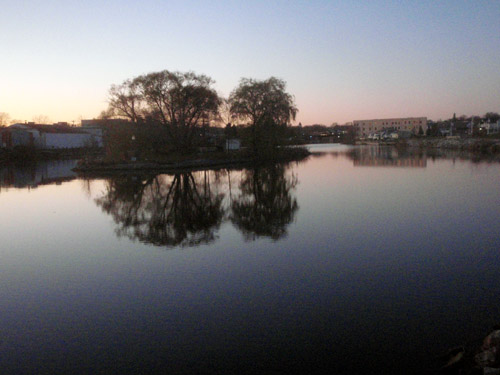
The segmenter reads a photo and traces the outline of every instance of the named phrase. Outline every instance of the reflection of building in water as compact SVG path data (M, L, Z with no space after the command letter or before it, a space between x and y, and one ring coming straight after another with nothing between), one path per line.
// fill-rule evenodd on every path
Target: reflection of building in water
M40 185L59 183L72 180L76 177L76 173L71 170L77 165L75 160L64 160L60 161L54 161L40 162L36 164L21 167L9 166L0 169L0 187L14 187L18 188L31 187L36 187Z
M425 168L427 164L427 159L425 155L405 154L399 153L397 149L392 147L385 147L374 146L370 147L365 147L354 149L351 155L353 159L353 165L358 166L404 167L416 167Z
M403 167L420 167L425 168L427 163L426 158L418 159L410 158L412 159L398 159L394 160L386 159L372 159L354 160L354 166L380 166Z
M424 133L427 131L427 117L410 117L408 118L373 119L371 120L357 120L353 121L354 128L356 129L356 133L358 137L365 137L371 134L387 129L392 129L396 131L409 131L415 134L417 134L421 126Z

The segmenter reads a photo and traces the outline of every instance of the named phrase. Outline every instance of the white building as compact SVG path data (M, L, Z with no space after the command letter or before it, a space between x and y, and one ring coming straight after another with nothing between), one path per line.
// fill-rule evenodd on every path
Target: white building
M241 142L240 139L227 139L225 143L225 149L228 151L232 151L239 150L241 146Z
M482 125L481 124L481 128L485 129L487 134L489 135L492 134L496 134L500 133L500 120L499 120L495 123L486 123Z
M71 127L67 125L44 125L29 123L27 124L14 124L3 130L0 139L1 141L0 146L8 148L12 148L16 146L32 146L38 149L64 149L92 147L103 147L102 129L91 128Z
M365 138L372 134L380 132L384 130L403 131L409 131L417 135L421 127L425 135L428 126L426 117L410 117L408 118L393 118L383 119L361 120L357 120L353 121L354 128L356 129L357 137L361 138Z

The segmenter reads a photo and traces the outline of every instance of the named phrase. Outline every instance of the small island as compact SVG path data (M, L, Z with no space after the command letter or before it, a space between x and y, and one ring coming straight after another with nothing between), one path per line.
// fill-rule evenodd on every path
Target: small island
M286 92L286 82L273 77L261 81L244 77L227 99L220 98L212 87L213 80L204 75L197 75L191 72L184 73L165 70L140 76L111 87L109 106L99 119L85 125L101 126L106 129L105 134L106 138L104 156L84 156L75 170L84 173L95 173L146 170L162 172L211 168L221 168L250 165L268 162L283 162L303 159L310 154L304 147L290 147L290 124L297 112L293 96ZM214 128L208 125L215 122L222 125ZM236 119L241 125L231 125Z
M86 175L94 175L107 174L115 172L128 172L147 171L161 173L167 173L179 171L191 171L208 169L235 168L239 168L275 162L284 162L299 161L308 157L310 153L305 147L287 147L282 149L277 150L266 158L260 158L251 153L246 150L235 151L230 153L214 151L209 153L195 153L179 157L165 157L161 158L138 160L134 157L129 161L107 161L101 158L81 159L73 170Z

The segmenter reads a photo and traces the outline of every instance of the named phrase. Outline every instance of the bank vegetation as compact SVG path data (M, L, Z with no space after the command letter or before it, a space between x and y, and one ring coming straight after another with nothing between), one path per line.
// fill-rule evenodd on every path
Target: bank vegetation
M220 97L213 87L214 82L210 77L189 72L172 72L165 70L132 78L110 88L108 108L101 114L100 124L105 128L104 155L99 158L84 158L79 165L79 170L130 169L146 168L152 169L191 168L211 167L226 164L272 161L278 161L304 158L308 153L305 148L288 147L291 131L291 123L298 111L293 96L286 91L286 84L283 80L273 77L266 80L243 78L227 99Z

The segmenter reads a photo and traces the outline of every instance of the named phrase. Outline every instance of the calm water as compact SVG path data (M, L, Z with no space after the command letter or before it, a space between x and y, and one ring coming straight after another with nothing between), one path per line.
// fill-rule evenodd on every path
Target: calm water
M450 155L401 154L392 149L356 148L335 145L311 146L315 154L304 162L256 169L153 176L124 176L111 179L82 180L73 175L71 161L22 168L0 168L0 367L4 373L146 373L153 370L170 373L280 373L322 371L342 374L363 373L423 373L433 368L433 356L457 345L476 345L500 319L500 164L466 160Z

